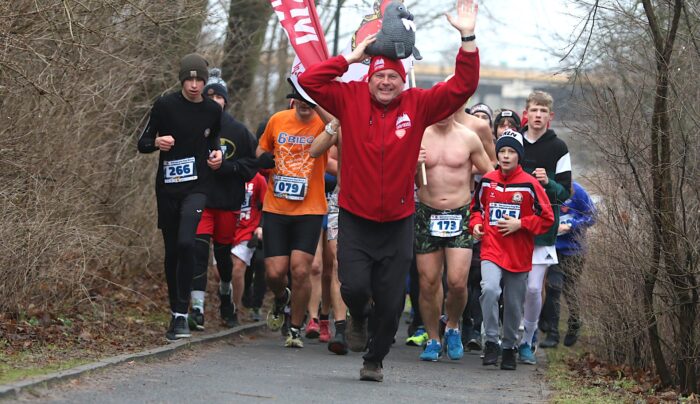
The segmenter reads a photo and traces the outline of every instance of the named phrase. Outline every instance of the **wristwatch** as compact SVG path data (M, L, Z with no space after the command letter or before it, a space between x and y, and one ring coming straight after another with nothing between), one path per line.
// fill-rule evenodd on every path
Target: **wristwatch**
M474 41L476 37L473 33L472 35L468 36L465 36L461 37L461 41L463 42L467 42Z
M337 135L337 129L334 130L331 122L330 122L325 125L325 130L329 135L333 136Z

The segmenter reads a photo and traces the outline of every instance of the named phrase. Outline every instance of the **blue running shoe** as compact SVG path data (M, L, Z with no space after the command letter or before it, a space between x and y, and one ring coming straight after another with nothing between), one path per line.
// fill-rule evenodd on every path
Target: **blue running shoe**
M534 365L537 363L534 352L532 350L529 344L524 343L519 346L518 351L519 361L523 363L528 364Z
M457 329L447 329L445 336L445 343L447 352L447 356L452 360L458 360L462 358L464 354L463 344L461 338L461 332Z
M441 357L442 351L442 345L436 339L432 339L428 341L423 352L419 356L421 360L426 361L431 361L436 362Z

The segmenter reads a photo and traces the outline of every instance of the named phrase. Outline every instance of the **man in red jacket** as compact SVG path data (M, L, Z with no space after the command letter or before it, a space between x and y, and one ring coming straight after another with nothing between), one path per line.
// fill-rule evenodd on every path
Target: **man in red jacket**
M476 89L479 75L479 59L474 36L477 8L473 0L458 0L456 17L448 16L449 23L461 33L462 45L457 57L454 77L427 90L415 88L404 91L405 71L400 61L378 56L371 58L368 75L369 82L342 83L334 80L348 70L348 65L368 59L364 49L375 40L372 35L361 42L350 55L341 55L311 67L299 77L299 83L315 101L340 121L343 137L341 176L344 180L339 195L339 218L338 257L341 292L351 314L347 335L350 350L361 351L368 348L360 374L361 380L383 381L382 361L390 350L404 303L404 283L412 258L414 226L413 217L414 210L413 179L422 136L426 127L448 117L463 105ZM373 311L372 339L367 341L367 316ZM375 303L372 310L369 304L370 298Z
M544 189L534 177L524 172L520 164L524 154L522 135L508 128L495 143L500 167L484 176L477 187L472 201L469 227L476 239L482 239L481 258L482 293L480 300L486 337L483 365L495 365L498 359L499 322L498 303L501 292L501 281L503 282L504 304L503 335L501 369L514 370L516 366L515 357L518 327L522 316L528 274L531 270L535 235L546 233L554 222L554 214Z

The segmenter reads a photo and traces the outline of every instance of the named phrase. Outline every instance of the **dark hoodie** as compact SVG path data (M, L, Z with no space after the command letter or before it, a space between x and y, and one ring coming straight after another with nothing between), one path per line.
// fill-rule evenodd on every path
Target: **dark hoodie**
M555 217L554 223L547 233L536 237L535 245L543 246L554 245L556 241L556 237L559 221L560 206L569 198L572 184L571 166L570 155L566 143L558 137L552 129L548 129L535 143L530 143L525 135L529 127L525 126L522 131L525 151L525 155L521 164L525 172L532 174L536 168L544 168L550 180L544 188L552 206Z
M221 117L221 123L220 140L223 159L220 169L215 171L213 177L213 183L207 195L206 208L229 210L239 210L244 199L245 193L245 183L253 178L257 171L255 156L256 143L254 137L244 125L237 121L228 113L224 112Z

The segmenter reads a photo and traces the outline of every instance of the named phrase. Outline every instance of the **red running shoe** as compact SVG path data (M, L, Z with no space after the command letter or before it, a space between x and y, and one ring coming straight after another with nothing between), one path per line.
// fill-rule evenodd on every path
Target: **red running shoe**
M312 318L308 323L306 327L306 338L310 339L314 339L319 337L320 327L318 320L314 318Z
M320 320L320 325L319 342L325 342L323 343L330 341L331 335L330 336L329 324L329 320Z

